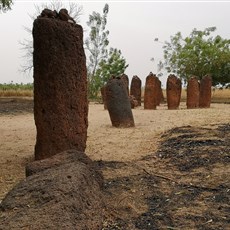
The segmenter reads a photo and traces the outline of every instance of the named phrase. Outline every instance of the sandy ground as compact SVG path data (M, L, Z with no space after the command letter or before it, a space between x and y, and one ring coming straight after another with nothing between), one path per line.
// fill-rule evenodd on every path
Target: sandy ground
M179 110L167 110L166 105L162 105L156 110L145 110L141 107L134 109L133 113L135 121L135 128L113 128L111 124L108 112L103 109L103 105L99 104L90 104L89 109L89 121L87 145L86 153L94 160L113 161L121 161L126 162L139 159L144 156L157 149L160 139L160 135L172 128L177 127L190 125L196 127L208 126L210 127L214 124L229 123L230 119L230 105L224 104L212 104L210 109L199 109L189 110L185 108L185 104L182 103ZM10 113L6 115L0 114L0 201L4 196L8 190L12 188L19 180L24 178L24 167L27 162L33 159L34 148L36 136L36 130L32 113Z
M140 158L149 153L149 151L153 151L157 148L160 135L172 128L177 127L190 125L195 127L204 126L221 123L226 123L230 121L230 105L215 104L209 109L197 109L189 110L185 108L185 104L181 104L181 109L177 110L168 110L166 105L162 105L156 110L145 110L141 107L134 109L133 114L135 121L135 128L122 129L112 128L108 112L103 110L102 105L95 105L90 105L89 114L89 124L87 146L86 152L91 158L99 160L99 159L106 160L127 161Z

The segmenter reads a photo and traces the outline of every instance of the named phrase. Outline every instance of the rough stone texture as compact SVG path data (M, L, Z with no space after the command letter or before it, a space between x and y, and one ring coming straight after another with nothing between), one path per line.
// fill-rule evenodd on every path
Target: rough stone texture
M211 100L211 94L212 78L208 75L207 75L203 77L200 82L200 90L199 107L202 108L210 108Z
M107 107L109 112L110 118L113 126L118 127L133 127L134 125L134 120L131 108L131 106L127 92L126 86L123 81L120 77L116 78L111 78L108 82L106 86L106 91L105 89L106 95Z
M52 11L52 10L45 8L47 9L42 10L41 15L38 17L43 17L54 18L58 18L59 16L56 10Z
M120 77L123 81L126 87L127 93L129 96L129 79L127 75L126 74L122 74Z
M158 80L159 80L156 76L156 75L150 72L150 73L146 78L145 88L144 97L144 109L156 109L157 105L158 97Z
M68 14L68 11L65 9L61 9L59 12L59 18L64 21L68 21L74 23L75 23L75 22L72 17L71 18Z
M22 181L9 192L3 200L0 206L0 229L4 230L21 229L35 229L37 230L50 229L54 230L59 229L80 229L97 230L102 229L103 215L103 211L104 207L100 185L102 176L98 176L98 172L91 167L93 163L82 153L76 152L76 150L70 150L56 155L48 159L36 162L36 165L30 166L33 170L33 174Z
M186 104L188 109L198 108L199 106L199 96L200 86L198 80L196 76L192 76L188 81L187 88L187 100Z
M130 94L131 95L133 95L136 99L138 102L138 106L141 106L141 88L142 84L141 79L137 76L136 75L134 76L133 77L131 81Z
M104 109L107 110L106 96L105 89L106 86L104 85L105 86L101 87L101 91L102 101L104 105Z
M68 164L72 162L81 162L85 164L92 173L93 176L96 181L97 179L97 181L101 188L103 188L103 177L101 173L96 166L95 162L92 161L85 153L72 149L60 153L48 158L42 160L34 161L26 165L25 171L26 173L26 177L30 176L50 168L54 167L58 167L63 164Z
M130 105L131 103L131 108L134 109L136 107L138 107L138 102L134 96L133 95L129 95Z
M159 78L157 78L157 106L159 106L162 101L163 92L161 86L161 80L160 82Z
M86 146L87 130L88 122L87 117L88 113L87 92L87 81L86 60L83 45L83 31L81 26L57 19L44 17L40 17L34 21L33 33L34 43L34 54L33 58L34 62L34 116L37 132L37 138L35 148L35 159L43 159L65 150L74 148L80 151L84 151Z
M167 95L167 99L168 109L178 109L179 107L181 96L181 88L182 90L181 80L174 75L169 75L167 80L166 91Z
M73 18L69 16L68 11L65 9L61 9L58 14L56 10L52 11L52 10L45 8L47 9L45 9L40 13L42 14L38 16L38 18L42 18L43 17L48 18L59 19L63 21L67 21L71 23L76 23L74 19Z

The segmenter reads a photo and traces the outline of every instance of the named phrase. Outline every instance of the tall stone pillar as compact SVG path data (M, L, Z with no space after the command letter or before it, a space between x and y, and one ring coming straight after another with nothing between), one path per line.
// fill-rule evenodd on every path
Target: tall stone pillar
M187 88L187 99L186 104L188 109L198 108L199 106L199 96L200 86L198 80L196 76L192 76L188 81Z
M127 75L126 74L122 74L120 77L124 83L126 87L127 93L129 96L129 79Z
M134 121L133 115L132 113L131 106L127 92L127 90L126 86L123 81L120 77L116 78L111 78L108 82L105 89L107 106L111 121L113 126L118 127L131 127L135 126Z
M34 54L33 52L34 74L34 116L37 133L35 149L35 159L43 159L69 149L75 149L79 151L85 151L86 145L88 118L87 85L87 80L86 59L83 46L83 30L81 26L76 24L68 15L66 10L63 14L55 12L55 14L50 16L50 13L44 16L43 14L34 21L33 28Z
M157 104L158 100L158 81L159 80L156 76L155 74L151 73L146 77L145 89L144 96L144 109L156 109Z
M211 76L207 75L203 77L200 82L200 90L199 107L202 108L210 108L211 100L211 92L212 80Z
M105 85L101 87L101 92L102 100L104 107L105 110L107 110L106 97L105 90L106 86Z
M138 106L141 106L141 87L142 83L140 78L137 76L133 76L132 81L131 79L130 95L133 95L137 101L138 102Z
M181 84L181 80L174 75L169 75L167 81L166 89L167 95L167 99L168 109L178 109L179 107L181 96L182 85Z
M165 99L162 99L163 95L163 93L161 85L161 82L158 77L157 80L158 78L157 83L157 106L159 106L162 101L163 100Z

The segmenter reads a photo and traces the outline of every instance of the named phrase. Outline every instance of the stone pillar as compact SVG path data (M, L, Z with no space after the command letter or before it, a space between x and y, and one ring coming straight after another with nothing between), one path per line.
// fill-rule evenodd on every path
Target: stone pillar
M129 79L127 75L126 74L122 74L120 77L124 83L126 87L127 93L129 96Z
M104 105L104 109L107 110L106 98L105 89L106 86L104 85L105 86L101 87L101 91L102 101Z
M151 73L146 77L145 89L144 96L144 109L156 109L157 104L158 90L158 79L155 74Z
M181 88L182 90L181 80L174 75L169 75L167 80L166 91L167 95L167 99L168 109L178 109L179 107L181 96Z
M141 106L141 83L142 85L141 79L137 76L133 76L131 83L130 94L131 95L133 95L138 102L138 106Z
M86 59L83 46L83 30L81 26L76 24L72 21L63 21L57 14L57 18L46 16L41 16L34 21L33 28L34 51L33 55L34 71L34 116L37 133L35 149L35 159L44 159L63 151L70 149L75 149L79 151L85 151L87 134L88 118L87 85L87 80Z
M188 81L187 88L187 100L186 104L188 109L198 108L199 106L199 94L200 88L199 90L200 86L198 80L196 76L192 76Z
M158 77L157 80L158 78L157 83L157 106L159 106L162 101L162 96L163 94L161 86L161 82Z
M211 76L207 75L203 77L200 82L200 90L199 107L202 108L210 108L211 100L211 92L212 80Z
M134 120L128 95L127 92L126 86L123 81L120 77L116 78L111 78L108 82L105 89L106 95L107 106L111 121L113 126L118 127L131 127L135 126L134 124Z
M131 103L131 108L134 109L136 107L138 107L138 102L134 96L133 95L129 95L130 105Z

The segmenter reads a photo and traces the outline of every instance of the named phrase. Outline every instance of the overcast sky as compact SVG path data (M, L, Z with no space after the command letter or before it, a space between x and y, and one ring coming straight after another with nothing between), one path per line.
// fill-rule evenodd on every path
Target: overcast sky
M129 65L126 72L130 80L134 74L141 78L144 86L146 76L151 72L157 73L157 62L162 59L163 51L161 42L153 42L155 37L159 38L159 41L170 41L170 36L180 31L183 36L187 36L195 28L202 30L208 27L216 26L217 30L215 34L219 34L221 37L230 39L230 31L229 27L230 17L229 11L230 7L230 1L77 1L77 3L83 7L83 14L80 19L80 23L86 31L87 29L86 23L89 15L94 11L102 13L105 2L109 4L108 22L107 28L110 32L109 36L110 46L121 50L124 57ZM30 76L20 73L20 66L24 63L22 58L23 54L19 42L25 39L30 39L28 33L24 30L24 26L32 28L33 23L28 14L34 14L35 10L34 4L38 5L46 1L25 1L15 0L11 11L4 13L0 13L0 83L8 83L12 81L19 83L33 82L32 73ZM160 78L165 86L166 75ZM155 62L149 61L154 56Z

